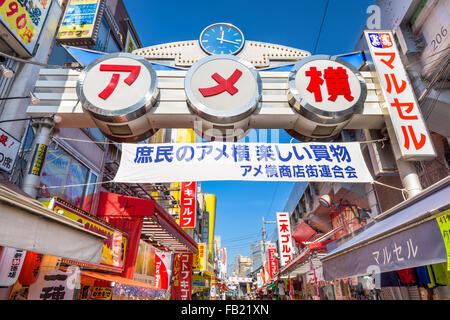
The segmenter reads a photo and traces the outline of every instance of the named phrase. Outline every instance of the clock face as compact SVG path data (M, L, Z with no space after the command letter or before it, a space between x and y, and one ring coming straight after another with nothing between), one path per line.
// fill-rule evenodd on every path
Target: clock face
M231 24L225 23L218 23L209 26L204 29L200 36L199 42L201 47L206 53L211 54L236 54L243 48L244 44L244 37L242 32L236 27Z

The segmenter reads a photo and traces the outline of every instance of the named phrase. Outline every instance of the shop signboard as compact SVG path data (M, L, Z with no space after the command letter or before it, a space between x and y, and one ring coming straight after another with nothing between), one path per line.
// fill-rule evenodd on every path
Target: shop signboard
M209 239L209 212L205 211L204 211L202 215L202 219L201 226L202 224L201 233L201 241L206 243Z
M388 110L390 118L388 125L393 127L400 151L400 159L408 161L418 161L435 159L436 155L433 144L424 120L418 103L396 46L392 32L388 31L370 31L366 30L365 35L386 102L386 107Z
M57 38L59 40L88 39L95 38L96 25L99 23L98 15L99 17L102 7L102 0L69 0L69 1L59 28Z
M276 258L277 250L276 251L276 246L274 243L270 243L268 246L269 264L269 271L270 279L273 280L276 273L278 273L278 262Z
M280 265L283 266L287 264L292 258L293 251L291 229L290 225L289 212L277 212L277 226L279 247Z
M111 300L112 298L113 293L113 289L109 287L93 287L89 298L91 299L89 300Z
M306 143L298 144L254 143L228 143L212 142L214 143L140 144L123 143L120 166L113 182L118 183L169 183L176 180L187 181L231 180L254 181L284 181L289 182L300 181L317 182L368 183L373 181L365 163L359 143L355 142L341 143Z
M20 142L6 132L0 128L0 169L6 171L7 173L11 173L20 147Z
M193 254L175 254L174 257L172 295L172 299L177 300L191 300L192 296L192 288L193 284L192 275L192 270Z
M0 287L6 287L11 286L15 283L19 276L26 256L26 251L7 247L3 247L0 258Z
M197 203L196 182L189 181L191 182L181 182L180 207L180 227L190 229L194 229L196 226L196 205Z
M155 288L160 289L166 290L169 288L171 276L172 268L172 253L163 251L155 251Z
M216 300L216 285L215 276L211 276L211 280L210 295L210 300Z
M70 281L73 276L72 272L65 272L59 270L49 273L43 273L34 284L30 285L29 291L28 300L73 300L75 286L69 284L72 282Z
M13 37L1 37L5 39L11 47L15 48L18 44L22 50L18 50L21 55L30 57L36 50L39 38L51 6L53 0L29 0L25 1L21 0L4 0L0 2L0 31L5 28ZM14 40L14 43L9 42Z
M79 209L62 200L54 198L51 202L43 202L43 204L49 207L54 211L70 219L78 222L82 224L84 228L107 237L104 241L100 265L91 265L97 268L111 271L120 272L123 270L128 237L126 233L120 230L106 222ZM79 262L73 260L63 259L65 261L70 264L74 264L78 265L87 263Z
M193 261L193 270L198 271L206 271L206 257L207 259L206 244L204 243L198 243L198 254L194 254Z

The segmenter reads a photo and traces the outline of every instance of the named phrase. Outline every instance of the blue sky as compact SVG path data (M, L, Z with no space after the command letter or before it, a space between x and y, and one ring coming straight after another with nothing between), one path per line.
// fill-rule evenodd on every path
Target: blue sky
M284 45L308 51L312 54L340 54L352 52L369 16L366 12L368 6L375 2L371 0L330 0L319 39L319 31L327 4L327 0L287 0L280 2L281 6L276 6L274 1L247 1L243 0L213 1L158 1L124 0L125 4L144 47L168 42L197 39L204 28L212 23L221 22L232 23L242 30L246 39ZM282 182L259 182L222 181L218 182L202 182L204 192L217 194L216 234L221 236L223 246L228 247L228 260L233 262L235 254L250 255L250 242L261 240L262 216L267 221L275 220L277 210L282 212L294 183ZM275 235L275 225L266 225L269 239ZM280 142L289 142L290 137L282 130Z

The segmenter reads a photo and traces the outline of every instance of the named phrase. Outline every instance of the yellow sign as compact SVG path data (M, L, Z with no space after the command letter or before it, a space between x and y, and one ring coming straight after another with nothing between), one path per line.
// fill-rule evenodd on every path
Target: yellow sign
M113 293L113 289L108 287L93 287L93 289L90 296L90 299L97 300L111 300Z
M31 19L29 13L23 5L19 1L11 0L7 0L5 1L0 1L0 15L2 16L2 20L8 25L10 30L17 34L20 39L23 43L27 44L31 43L35 34L35 28Z
M36 147L33 157L33 160L29 170L29 174L34 174L32 175L40 176L45 156L45 155L47 151L47 146L43 144L38 144Z
M439 216L436 219L440 228L441 234L443 238L447 254L447 270L450 271L450 210L446 210Z
M198 254L194 254L193 257L193 270L200 271L205 271L206 269L206 253L207 255L206 248L206 244L204 243L199 243L198 246Z
M70 0L67 7L58 32L58 39L69 39L92 38L101 1L99 0Z

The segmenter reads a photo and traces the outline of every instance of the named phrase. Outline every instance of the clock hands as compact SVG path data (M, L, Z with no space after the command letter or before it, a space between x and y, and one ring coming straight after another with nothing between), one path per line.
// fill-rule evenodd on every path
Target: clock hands
M221 44L224 43L222 42L227 40L224 40L224 31L221 31L220 34L221 34L221 38L219 39L220 38L215 38L220 41Z
M218 40L222 43L223 42L225 42L239 45L239 43L232 41L223 39L222 37L222 39L218 38L215 39Z

